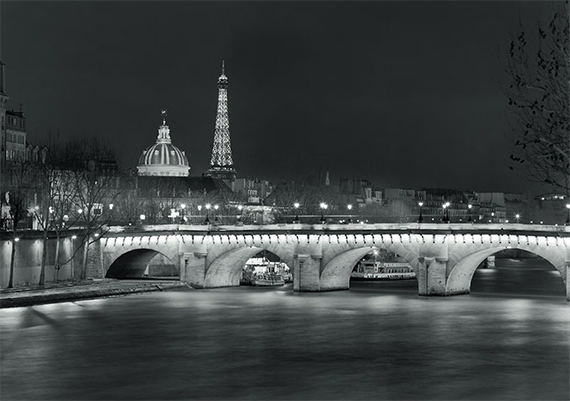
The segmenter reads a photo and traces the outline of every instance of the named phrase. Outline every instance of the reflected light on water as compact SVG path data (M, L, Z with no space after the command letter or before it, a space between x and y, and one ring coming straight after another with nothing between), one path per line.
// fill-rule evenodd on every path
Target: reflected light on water
M271 289L240 287L207 290L167 291L104 299L0 310L2 357L1 381L2 399L112 400L186 400L190 399L231 400L540 400L569 399L570 349L570 313L561 279L533 270L502 269L479 269L474 277L479 294L453 297L418 297L416 281L351 283L351 290L322 293L293 293L291 286ZM532 290L541 295L539 300L518 295Z

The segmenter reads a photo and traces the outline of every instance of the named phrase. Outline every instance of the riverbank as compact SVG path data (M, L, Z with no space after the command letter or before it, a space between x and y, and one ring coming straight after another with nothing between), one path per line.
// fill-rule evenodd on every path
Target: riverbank
M22 307L50 303L65 302L88 299L125 295L139 293L170 290L173 289L192 289L187 284L179 281L154 280L140 281L125 281L105 279L103 280L89 280L78 282L51 283L47 284L43 287L35 285L23 286L17 286L11 289L0 289L0 308Z

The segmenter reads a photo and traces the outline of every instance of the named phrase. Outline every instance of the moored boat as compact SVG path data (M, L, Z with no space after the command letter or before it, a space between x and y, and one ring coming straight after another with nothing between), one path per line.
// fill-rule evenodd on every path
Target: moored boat
M268 286L279 286L292 281L292 276L289 268L284 262L272 262L264 257L259 258L252 258L247 261L240 278L240 284L243 285Z
M416 275L414 271L408 263L402 262L393 262L389 263L385 262L361 261L355 267L351 275L351 279L362 280L385 280L408 279L415 279Z
M253 279L252 285L257 286L283 286L285 283L283 276L279 274L267 273L262 274L257 274Z

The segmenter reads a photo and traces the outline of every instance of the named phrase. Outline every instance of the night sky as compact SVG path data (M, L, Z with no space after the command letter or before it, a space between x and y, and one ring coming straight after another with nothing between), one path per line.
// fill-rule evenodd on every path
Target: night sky
M514 191L537 190L519 173L508 170L510 150L506 120L507 100L500 86L507 84L501 61L520 22L534 34L537 19L546 19L552 11L548 2L196 2L106 2L11 2L1 1L1 59L7 66L7 87L10 108L17 109L23 103L30 143L41 143L50 131L59 131L65 136L93 134L103 137L115 146L122 167L135 167L143 150L155 142L162 108L167 108L173 143L188 154L192 176L199 176L209 167L217 103L217 79L224 58L229 82L229 114L234 163L238 176L273 180L301 178L329 170L333 183L344 177L366 177L379 187L442 187L483 191Z

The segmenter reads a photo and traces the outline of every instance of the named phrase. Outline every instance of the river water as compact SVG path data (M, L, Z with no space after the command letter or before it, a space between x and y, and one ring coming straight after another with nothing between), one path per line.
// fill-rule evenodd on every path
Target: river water
M352 290L324 293L293 293L290 286L273 289L248 287L156 293L0 310L1 334L0 399L7 400L362 400L569 400L570 365L570 303L566 302L563 283L558 273L543 260L497 260L497 268L476 271L471 294L452 297L417 297L416 281L352 283Z

